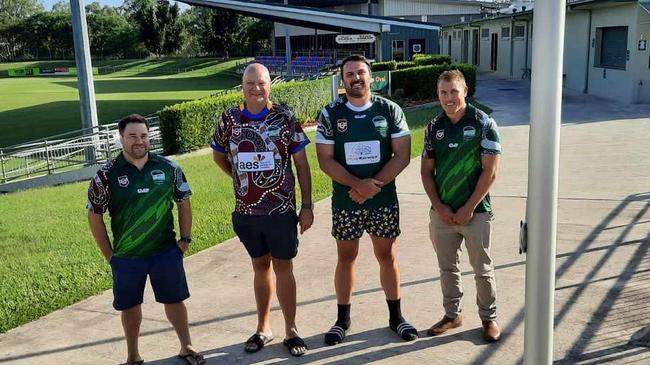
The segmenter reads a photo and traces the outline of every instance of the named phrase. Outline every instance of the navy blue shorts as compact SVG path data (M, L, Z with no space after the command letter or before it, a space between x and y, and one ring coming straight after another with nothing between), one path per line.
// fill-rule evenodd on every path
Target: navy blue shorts
M287 260L292 259L296 257L299 243L297 230L298 218L295 211L285 213L272 215L246 215L237 213L233 213L232 218L233 227L235 232L245 247L250 257L255 258L261 257L270 254L273 258Z
M190 297L183 265L183 252L175 243L172 248L157 255L147 258L132 258L113 257L110 262L113 276L113 292L114 296L113 307L117 310L124 310L142 304L145 285L148 275L157 302L168 304L180 302Z

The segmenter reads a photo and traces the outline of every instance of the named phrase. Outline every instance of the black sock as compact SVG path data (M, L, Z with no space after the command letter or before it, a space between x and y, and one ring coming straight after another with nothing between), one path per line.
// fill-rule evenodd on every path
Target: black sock
M346 330L349 328L350 324L350 314L351 304L339 304L337 305L338 309L338 313L337 320L335 325L339 326Z
M404 321L403 317L402 317L400 305L401 301L401 299L391 300L387 299L386 301L388 305L389 311L389 323L393 325L396 325Z

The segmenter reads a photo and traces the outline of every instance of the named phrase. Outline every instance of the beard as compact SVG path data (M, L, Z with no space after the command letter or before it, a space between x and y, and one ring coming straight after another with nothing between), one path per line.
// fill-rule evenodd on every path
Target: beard
M369 89L368 89L363 81L356 81L351 83L350 84L350 85L345 87L346 93L349 97L357 98L361 98L365 96L369 91ZM361 85L361 88L355 88L356 85Z
M131 148L126 152L130 155L129 156L135 159L141 159L145 157L148 154L149 150L148 146L144 146L142 145L140 146L131 146Z

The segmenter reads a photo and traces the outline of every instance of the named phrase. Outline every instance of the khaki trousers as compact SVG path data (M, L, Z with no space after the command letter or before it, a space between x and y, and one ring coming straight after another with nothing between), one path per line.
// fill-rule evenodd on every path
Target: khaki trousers
M432 208L429 213L430 217L429 231L432 243L437 256L440 273L440 280L443 296L443 303L446 317L455 318L462 312L462 305L461 301L463 294L461 278L460 261L462 250L461 241L465 241L470 263L473 269L477 292L477 301L479 317L483 320L496 320L496 284L494 274L494 265L490 253L491 223L492 217L491 213L475 213L467 225L449 225L444 223Z

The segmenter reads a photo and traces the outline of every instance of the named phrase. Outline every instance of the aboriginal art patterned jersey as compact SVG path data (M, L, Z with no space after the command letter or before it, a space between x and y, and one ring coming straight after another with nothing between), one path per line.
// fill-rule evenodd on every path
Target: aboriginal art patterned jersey
M153 256L166 250L176 243L172 210L174 201L179 202L190 198L191 192L189 185L183 172L177 163L164 157L150 153L148 160L141 170L127 161L122 154L105 164L92 179L88 191L88 201L87 208L98 214L102 214L108 211L111 218L111 228L113 235L113 253L116 257L135 258L144 258Z
M214 133L211 146L214 151L226 154L231 165L236 202L235 213L249 215L274 215L296 210L295 195L295 181L292 169L291 155L301 151L310 142L290 108L284 105L269 103L260 113L252 114L242 105L227 110L223 113Z
M451 122L444 111L429 122L425 130L424 146L422 158L430 158L435 160L435 172L434 176L437 188L437 192L441 201L455 211L463 206L471 196L474 191L483 170L481 155L501 154L501 146L497 126L494 120L480 110L467 103L465 115L455 124ZM491 212L492 208L489 193L477 206L474 212Z
M333 102L321 110L318 120L316 143L321 144L329 144L334 146L334 159L340 164L351 174L360 179L371 178L375 176L393 156L391 139L411 135L403 111L398 105L389 100L378 96L372 95L369 103L361 107L355 107L344 97ZM383 186L378 194L360 205L349 198L350 187L338 183L333 180L333 191L332 204L335 209L376 208L397 205L396 185L394 181L388 182Z

